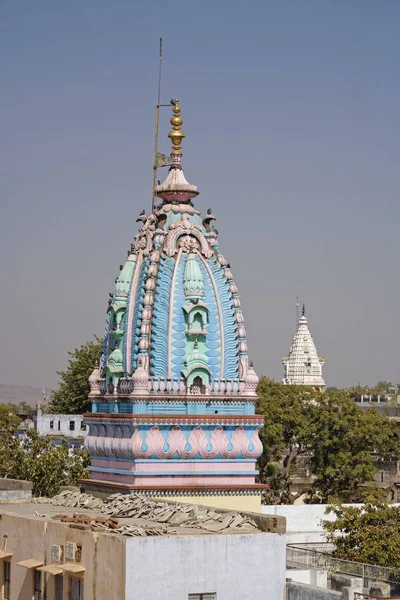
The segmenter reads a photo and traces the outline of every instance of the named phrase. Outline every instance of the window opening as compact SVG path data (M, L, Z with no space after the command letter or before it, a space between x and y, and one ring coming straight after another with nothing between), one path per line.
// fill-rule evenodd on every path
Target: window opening
M10 600L10 594L11 574L11 565L10 561L3 560L3 599L6 600Z
M34 600L42 600L41 576L41 572L36 569L34 571Z
M61 575L56 575L56 600L63 600L63 576Z
M71 579L71 600L83 600L83 581L84 580L73 577Z

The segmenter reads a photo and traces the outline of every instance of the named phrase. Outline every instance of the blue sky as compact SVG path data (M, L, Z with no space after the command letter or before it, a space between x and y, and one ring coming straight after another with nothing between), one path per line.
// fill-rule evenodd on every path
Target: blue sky
M0 203L0 289L1 319L0 382L55 386L58 371L67 365L67 351L103 331L108 295L137 228L136 217L151 201L152 152L159 37L164 39L163 101L180 97L186 137L183 148L186 178L201 189L195 205L202 210L213 208L223 253L231 263L242 300L251 354L258 372L279 379L282 375L281 358L287 353L295 329L295 295L306 303L311 332L326 363L324 374L329 385L371 384L380 379L399 380L399 260L400 70L400 2L394 0L294 0L173 2L166 0L3 0L0 4ZM168 131L170 114L168 110L161 113L160 150L169 151Z

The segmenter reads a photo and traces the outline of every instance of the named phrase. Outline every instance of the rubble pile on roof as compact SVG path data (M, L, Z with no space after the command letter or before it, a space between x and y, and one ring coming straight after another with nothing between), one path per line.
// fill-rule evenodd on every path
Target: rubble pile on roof
M36 503L45 503L57 506L95 511L106 516L94 518L86 514L54 515L53 519L73 524L90 527L94 530L99 530L133 536L176 534L195 530L199 533L230 533L234 532L249 533L259 529L257 524L247 515L233 511L218 512L204 506L187 504L171 503L149 499L145 496L137 494L113 494L105 501L84 493L65 491L51 499L37 498Z
M75 513L73 514L59 514L52 516L52 519L58 521L69 524L76 528L85 529L89 528L93 531L116 533L133 537L137 536L142 537L160 535L171 534L176 532L165 527L159 527L155 525L138 526L127 523L121 523L117 518L93 517L87 514L81 514Z

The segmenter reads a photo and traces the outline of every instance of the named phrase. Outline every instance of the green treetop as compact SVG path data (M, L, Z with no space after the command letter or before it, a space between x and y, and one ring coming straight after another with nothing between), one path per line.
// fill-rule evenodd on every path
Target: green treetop
M373 480L376 470L376 459L399 458L400 448L394 425L389 419L374 409L365 410L359 407L346 391L334 389L328 392L320 393L304 386L285 386L263 377L258 387L257 413L265 415L265 424L259 435L263 444L263 453L259 460L260 479L270 484L267 500L272 503L290 503L295 499L289 492L291 481L296 474L299 458L306 455L310 478L309 499L326 502L331 495L348 502L361 499L365 484Z
M90 390L89 381L89 377L92 372L96 362L99 358L102 350L102 340L96 336L94 341L84 343L80 348L76 348L73 352L68 352L70 357L67 370L58 372L60 379L59 388L52 393L50 403L46 408L46 412L51 413L76 414L81 414L91 410L91 403L88 397Z
M362 507L346 506L335 504L327 509L327 513L333 513L336 521L323 521L324 528L327 533L327 540L335 544L336 548L335 555L339 558L347 560L400 568L400 507L391 505L378 498L369 498Z

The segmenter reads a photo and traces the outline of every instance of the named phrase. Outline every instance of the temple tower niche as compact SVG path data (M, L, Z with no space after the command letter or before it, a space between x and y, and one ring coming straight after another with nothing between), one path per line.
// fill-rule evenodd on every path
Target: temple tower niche
M302 315L298 323L298 327L289 351L289 355L283 358L284 372L282 383L286 385L305 385L310 386L320 391L325 390L325 383L322 374L322 368L324 364L324 359L318 356L315 344L308 327L308 323L305 314L305 307L303 304Z
M89 429L85 444L91 458L91 479L81 483L86 490L97 491L137 491L157 497L177 498L219 506L259 510L263 486L256 484L256 461L263 449L258 433L264 418L255 414L256 392L258 378L248 357L245 325L238 291L228 262L221 252L211 209L203 217L192 202L200 191L186 180L182 167L181 143L183 138L181 111L177 99L174 103L169 136L172 142L171 165L165 181L156 186L156 196L162 201L149 215L142 211L137 219L140 227L118 276L109 303L101 362L90 377L92 413L84 416Z

